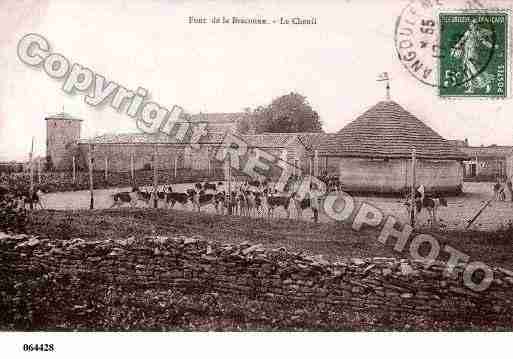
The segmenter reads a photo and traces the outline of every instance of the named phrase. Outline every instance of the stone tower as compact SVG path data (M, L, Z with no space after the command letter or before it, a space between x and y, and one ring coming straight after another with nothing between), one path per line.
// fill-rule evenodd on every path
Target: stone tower
M76 143L80 139L81 123L81 119L74 118L68 114L63 112L58 114L49 116L45 118L47 125L47 139L46 143L47 151L47 164L49 170L70 170L72 167L72 157L75 151Z

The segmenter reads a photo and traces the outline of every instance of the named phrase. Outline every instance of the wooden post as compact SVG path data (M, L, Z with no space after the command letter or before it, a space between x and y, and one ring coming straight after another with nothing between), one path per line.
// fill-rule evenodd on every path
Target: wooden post
M108 158L106 155L104 159L105 163L105 180L107 183L108 177Z
M34 141L34 137L32 137L31 148L30 155L29 155L30 175L30 182L29 197L30 195L29 202L30 210L33 210L33 203L32 199L33 199L34 188L33 169L33 153Z
M229 196L228 211L229 215L232 215L232 200L231 181L231 150L228 155L229 155L228 166L228 190Z
M76 167L75 156L72 156L72 178L74 184L76 181Z
M153 164L153 190L154 204L154 208L158 208L158 204L157 199L158 201L157 192L157 181L158 183L157 176L157 145L154 145Z
M173 151L171 156L170 159L171 159L170 163L171 161L170 166L170 172L171 170L170 177L173 170L174 158L176 155L177 154Z
M475 156L476 160L476 172L475 170L476 176L479 174L479 166L477 154L476 152L476 158Z
M130 167L131 177L132 183L134 180L134 157L133 150L130 155Z
M317 177L318 177L318 167L319 161L318 154L318 150L315 150L314 153L314 176Z
M179 155L175 154L174 163L174 176L176 179L177 175L177 164L178 156Z
M89 154L88 158L89 162L89 172L90 192L90 209L92 210L94 207L94 203L93 186L94 188L93 181L93 158L91 141L89 138L89 144L88 146L89 150Z
M416 156L415 149L412 150L411 165L411 193L410 214L410 223L413 228L415 224L415 180L416 175L415 171L416 163Z
M39 156L38 161L37 163L38 165L37 169L38 173L38 184L41 184L41 159Z

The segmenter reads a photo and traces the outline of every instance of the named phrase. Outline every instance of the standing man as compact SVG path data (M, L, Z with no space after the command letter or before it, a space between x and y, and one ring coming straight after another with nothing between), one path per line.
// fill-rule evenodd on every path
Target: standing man
M506 199L505 188L505 184L501 182L500 185L498 196L500 201L505 201Z
M511 178L508 178L506 182L506 186L509 193L511 203L512 201L513 203L513 186Z
M309 192L310 200L310 207L312 208L313 214L313 219L315 223L318 223L319 207L319 194L317 190L311 182L310 184L310 194Z
M495 200L499 200L499 193L501 186L498 176L497 178L497 182L493 185L494 197Z

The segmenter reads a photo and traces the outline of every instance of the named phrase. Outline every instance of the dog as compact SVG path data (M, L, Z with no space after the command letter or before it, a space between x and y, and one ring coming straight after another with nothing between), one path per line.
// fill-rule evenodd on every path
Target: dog
M151 194L147 192L140 191L138 187L133 187L131 192L119 192L112 195L111 196L113 203L110 208L123 206L122 205L127 203L131 207L135 207L138 201L142 201L149 205L150 197L151 199Z
M288 196L278 195L276 189L272 195L269 190L265 190L264 192L268 210L268 217L272 217L276 208L283 207L287 213L287 218L290 218L290 204L294 194Z

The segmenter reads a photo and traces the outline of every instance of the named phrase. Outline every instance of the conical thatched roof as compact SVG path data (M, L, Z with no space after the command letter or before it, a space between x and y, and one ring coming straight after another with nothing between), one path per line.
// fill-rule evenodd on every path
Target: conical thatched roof
M452 144L399 105L392 101L381 101L361 115L338 132L336 136L326 139L325 143L320 145L318 153L322 156L333 156L379 158L410 158L412 149L415 149L417 158L431 159L456 160L466 159L468 156L461 152Z

